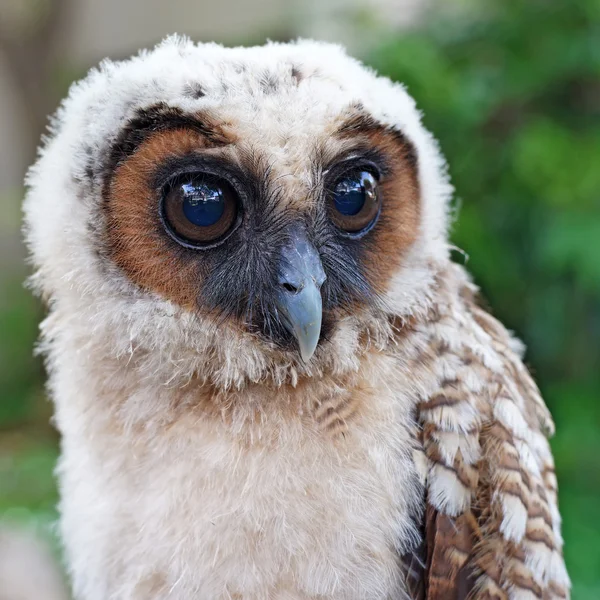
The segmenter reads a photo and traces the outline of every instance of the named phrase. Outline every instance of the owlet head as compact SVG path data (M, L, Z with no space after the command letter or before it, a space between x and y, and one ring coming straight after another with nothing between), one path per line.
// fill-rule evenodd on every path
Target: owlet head
M26 205L28 236L42 289L53 301L54 309L80 329L92 323L107 352L150 352L188 376L193 373L227 383L273 375L280 381L293 372L352 368L367 329L384 332L390 315L404 317L425 307L437 264L447 259L446 214L450 190L436 146L421 125L414 103L402 87L376 76L334 46L310 42L231 49L171 38L152 51L121 63L105 63L74 87L54 121L53 134L28 178L30 189Z

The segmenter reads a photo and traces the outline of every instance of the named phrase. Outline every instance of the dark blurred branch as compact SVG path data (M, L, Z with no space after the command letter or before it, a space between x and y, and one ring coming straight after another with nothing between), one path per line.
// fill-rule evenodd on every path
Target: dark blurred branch
M75 4L73 0L48 0L43 6L43 10L33 11L25 25L13 27L7 18L0 21L0 51L3 55L21 105L26 111L28 122L30 151L32 155L38 139L44 129L48 113L54 108L57 101L57 91L53 85L53 77L58 64L61 37Z

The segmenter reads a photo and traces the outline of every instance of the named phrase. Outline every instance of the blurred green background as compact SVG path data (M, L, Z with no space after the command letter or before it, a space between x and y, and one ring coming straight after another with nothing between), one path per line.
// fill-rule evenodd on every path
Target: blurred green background
M22 168L31 159L46 116L73 80L106 53L120 58L174 30L190 34L197 39L242 43L307 35L339 40L382 73L405 83L424 113L425 124L438 137L455 184L457 221L453 233L457 260L467 263L497 316L527 342L527 360L555 417L558 431L552 442L558 472L566 556L575 600L600 600L600 0L489 0L485 3L392 1L305 3L273 0L245 4L253 7L244 22L232 24L217 13L193 30L188 9L203 9L205 2L173 2L167 21L143 14L111 34L117 13L92 22L109 31L82 44L77 24L84 3L37 1L17 3L3 0L0 6L0 84L14 86L13 100L0 106L14 138L3 136L1 148L4 173L0 173L0 229L0 518L34 528L51 539L56 491L52 474L59 440L50 425L51 407L44 397L42 364L31 355L42 310L22 285L27 271L19 235ZM23 124L16 132L10 105L18 109ZM220 10L226 14L236 2L229 1ZM21 162L13 158L19 143Z

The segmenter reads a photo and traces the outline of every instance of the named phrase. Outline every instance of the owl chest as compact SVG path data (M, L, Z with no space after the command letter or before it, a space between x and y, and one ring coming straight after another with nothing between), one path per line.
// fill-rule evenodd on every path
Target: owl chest
M281 427L277 444L241 444L232 437L208 431L195 433L180 450L147 458L145 466L128 484L146 490L126 520L134 519L138 546L147 557L148 574L140 580L140 597L161 597L169 589L169 598L235 598L244 599L299 598L388 599L403 590L397 549L410 527L407 496L418 491L403 445L383 430L347 433L347 437L320 439L312 432Z

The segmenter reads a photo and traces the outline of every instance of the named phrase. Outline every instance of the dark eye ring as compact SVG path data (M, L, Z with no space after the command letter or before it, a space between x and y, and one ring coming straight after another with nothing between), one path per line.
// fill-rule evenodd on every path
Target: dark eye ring
M372 171L365 168L357 168L346 172L336 180L329 196L330 211L332 222L348 237L361 237L369 231L375 225L381 210L381 200L378 185L378 178Z
M162 191L160 214L164 226L168 234L181 245L196 249L203 249L213 247L224 241L237 227L240 221L240 199L233 185L223 177L202 171L184 173L173 178L165 185Z

